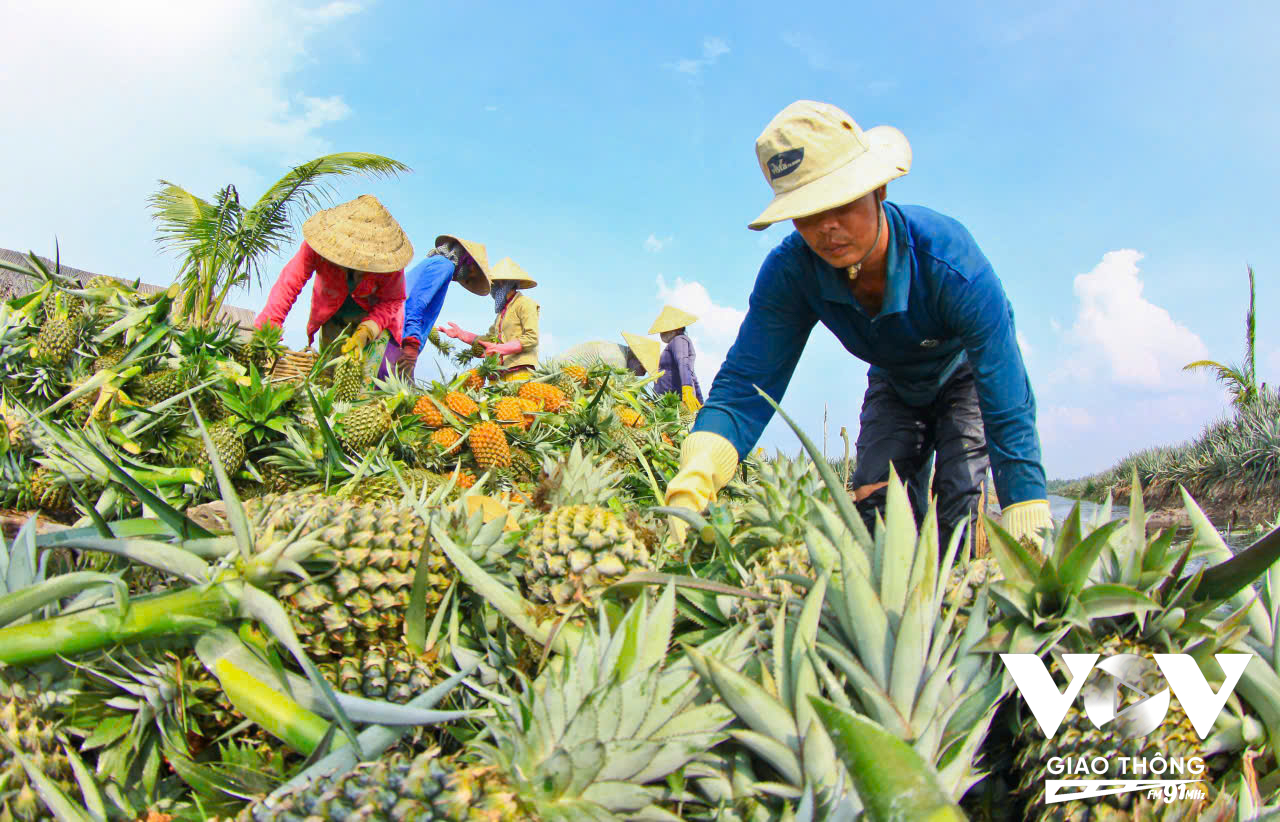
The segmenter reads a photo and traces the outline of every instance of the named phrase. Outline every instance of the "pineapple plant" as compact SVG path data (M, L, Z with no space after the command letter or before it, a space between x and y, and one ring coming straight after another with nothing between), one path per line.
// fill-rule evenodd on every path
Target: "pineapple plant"
M494 422L484 421L471 428L468 437L469 443L477 465L482 470L487 471L497 468L508 468L511 463L510 448L503 429Z
M563 820L674 819L660 804L668 788L663 777L682 768L719 742L731 715L724 705L711 701L708 688L698 686L686 657L667 661L667 645L673 629L674 591L668 590L652 609L645 597L635 604L614 634L604 620L569 653L513 697L509 706L497 705L497 716L467 752L446 759L433 749L415 757L397 752L344 773L324 776L285 793L276 803L261 803L243 811L239 822L279 819ZM700 650L735 671L748 660L743 633L711 639Z
M354 407L340 418L339 422L342 428L341 439L343 445L357 454L361 454L373 447L391 430L393 423L391 414L383 400L376 400Z
M70 315L65 296L60 292L55 292L50 295L53 301L51 306L46 299L46 317L37 334L32 351L32 356L47 365L60 366L67 362L75 348L77 333L77 327Z
M433 398L428 395L423 395L417 399L413 407L413 413L419 417L425 427L436 429L441 428L444 424L443 414Z
M247 342L236 351L235 359L247 368L251 364L264 373L269 373L284 349L282 341L283 328L272 323L266 323L256 328Z
M459 417L466 417L478 412L479 408L476 402L466 395L457 391L452 391L447 393L444 400L445 404L453 414Z
M518 396L536 402L541 410L553 413L557 412L568 402L564 394L559 388L541 382L525 381L518 390Z
M552 489L546 497L550 509L531 529L523 544L527 562L525 581L533 601L551 605L565 613L580 604L589 613L593 613L605 589L634 570L651 570L651 558L647 547L622 516L606 506L620 476L606 461L596 462L584 456L576 443L567 460L561 464L549 460L545 468Z

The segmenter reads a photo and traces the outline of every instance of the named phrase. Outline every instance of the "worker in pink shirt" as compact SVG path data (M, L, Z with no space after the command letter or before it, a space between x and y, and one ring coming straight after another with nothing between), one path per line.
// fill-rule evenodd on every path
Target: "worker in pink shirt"
M268 323L281 326L310 277L315 276L307 329L309 346L319 331L322 349L351 327L356 329L341 349L344 354L376 341L378 350L367 352L365 362L377 366L388 339L399 344L402 334L405 298L404 268L413 256L412 245L399 224L374 196L365 194L354 200L314 214L302 226L304 241L295 256L286 264L270 292L267 303L255 322L258 327Z

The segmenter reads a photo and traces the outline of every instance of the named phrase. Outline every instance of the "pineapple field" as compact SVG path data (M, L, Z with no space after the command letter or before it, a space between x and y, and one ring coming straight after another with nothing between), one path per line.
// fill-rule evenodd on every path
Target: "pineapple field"
M1146 533L1141 487L1134 480L1128 520L1072 515L1035 547L985 521L985 540L939 532L935 511L912 512L903 485L892 476L884 515L868 530L835 471L802 432L800 457L752 458L704 514L661 507L693 416L674 395L654 399L646 379L603 363L542 366L526 381L503 381L494 361L433 338L440 380L369 379L377 364L355 351L288 352L271 326L252 332L198 311L181 287L150 295L119 279L69 280L34 256L21 269L38 287L1 305L0 503L13 527L0 544L0 820L723 820L1247 820L1280 812L1280 532L1234 554L1188 494L1191 538ZM1039 654L1058 683L1070 681L1068 654L1190 655L1215 694L1227 687L1220 654L1251 655L1212 727L1202 734L1175 698L1164 721L1142 735L1100 730L1086 707L1072 701L1050 741L1016 688L999 654ZM1093 778L1136 779L1127 762L1199 762L1195 784L1046 803L1048 784L1080 760Z

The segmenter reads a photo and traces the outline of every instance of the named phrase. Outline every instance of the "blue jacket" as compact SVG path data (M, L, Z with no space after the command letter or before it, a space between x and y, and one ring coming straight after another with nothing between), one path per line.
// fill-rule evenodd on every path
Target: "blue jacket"
M744 457L754 447L773 412L754 386L780 402L813 326L820 320L853 355L871 364L869 373L885 377L908 405L927 405L961 364L968 361L974 371L997 494L1002 505L1047 497L1036 424L1035 401L1016 340L1013 310L992 267L966 229L955 220L919 206L901 206L885 202L889 234L886 293L880 313L873 318L856 301L847 285L847 273L824 262L795 231L768 255L758 275L740 331L716 377L692 430L713 432L727 438Z
M405 280L410 284L405 306L404 338L415 337L420 344L424 344L428 334L434 326L441 312L448 287L453 278L455 266L449 259L441 255L434 255L425 258L405 273Z

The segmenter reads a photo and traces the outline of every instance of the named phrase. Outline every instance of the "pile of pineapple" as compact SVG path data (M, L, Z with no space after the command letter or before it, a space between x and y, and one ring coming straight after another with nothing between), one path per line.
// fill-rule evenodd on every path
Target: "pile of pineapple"
M1267 569L1280 553L1280 536L1270 535L1235 559L1189 497L1190 538L1146 535L1139 491L1128 523L1073 516L1035 549L990 526L990 557L974 557L970 533L939 534L934 510L915 512L894 476L883 518L869 531L831 468L803 434L808 455L747 460L716 502L698 515L660 507L691 418L675 396L653 400L646 380L603 364L544 367L525 380L507 381L494 362L432 339L454 376L426 384L374 379L364 352L322 351L306 376L272 376L281 348L278 332L187 326L171 312L171 295L143 295L122 281L69 284L32 262L40 289L0 307L2 502L69 527L38 535L35 520L0 546L0 819L472 820L1246 819L1280 805L1280 775L1273 741L1280 732L1280 578ZM1072 705L1054 744L1047 743L1001 668L997 652L1041 653L1057 671L1057 653L1253 653L1255 657L1209 739L1198 737L1175 702L1166 724L1122 752L1204 757L1204 795L1161 804L1134 793L1049 805L1042 801L1050 756L1106 757L1118 744Z

